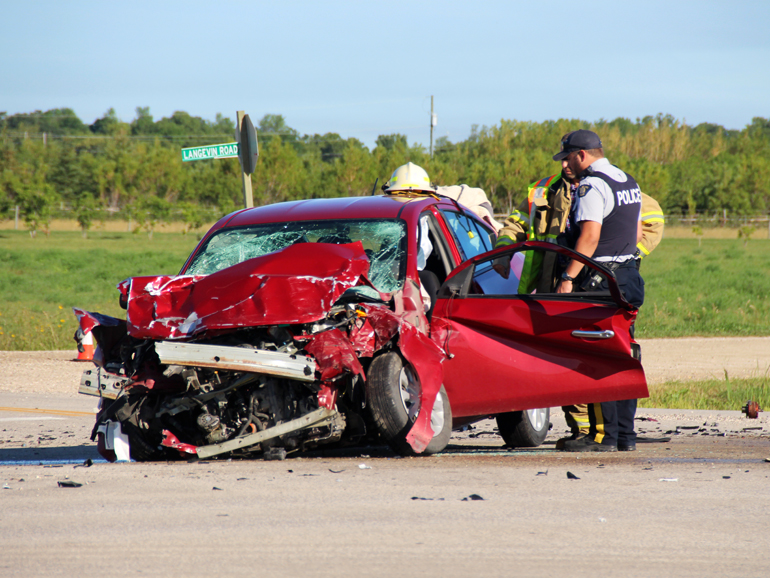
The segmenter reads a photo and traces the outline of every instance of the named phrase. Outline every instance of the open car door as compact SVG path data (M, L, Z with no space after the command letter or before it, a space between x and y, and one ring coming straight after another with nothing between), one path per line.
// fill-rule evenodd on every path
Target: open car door
M631 328L638 311L624 299L613 274L596 262L564 247L549 243L529 241L482 254L464 263L452 272L439 291L431 322L431 337L450 357L444 361L444 383L455 417L481 416L528 409L648 397L648 392L639 347L632 339ZM578 259L593 273L608 278L609 291L555 293L555 279L569 259ZM537 264L538 279L524 278L531 262Z

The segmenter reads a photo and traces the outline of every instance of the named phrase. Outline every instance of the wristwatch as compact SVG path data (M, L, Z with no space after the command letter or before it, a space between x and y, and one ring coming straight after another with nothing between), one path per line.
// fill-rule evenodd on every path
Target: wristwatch
M565 281L569 281L572 282L576 279L575 278L568 275L566 271L564 271L561 276L561 279Z

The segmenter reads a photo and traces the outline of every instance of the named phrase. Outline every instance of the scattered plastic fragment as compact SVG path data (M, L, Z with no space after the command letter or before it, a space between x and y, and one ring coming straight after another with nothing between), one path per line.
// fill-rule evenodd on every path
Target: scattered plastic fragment
M662 482L678 482L678 478L660 478L659 481Z
M567 478L570 479L579 480L580 478L576 476L576 475L569 471L567 471Z
M222 488L221 488L214 486L212 489L212 490L217 491L223 491Z
M479 495L477 494L472 494L462 499L461 501L484 501L485 499Z
M599 516L599 520L601 523L605 523L607 521L606 518L600 517Z
M544 475L547 476L548 472L548 470L543 471L537 472L536 476Z
M9 485L7 483L3 485L3 489L11 489Z
M75 488L82 487L83 484L68 480L63 480L65 481L58 481L58 487L67 488Z
M421 501L444 501L444 498L427 498L423 497L413 496L411 499L414 501L418 500Z
M93 465L93 461L89 458L88 458L81 464L75 465L73 469L79 467L90 467Z
M742 409L742 411L748 418L753 419L758 419L758 413L763 411L761 407L757 404L759 403L749 400L748 400L746 404Z
M731 476L722 476L723 479L731 479Z
M330 469L328 470L332 473L338 474L341 473L345 471L344 469L339 471Z
M370 466L366 466L368 465L362 463L358 465L358 468L362 470L367 469L372 469Z

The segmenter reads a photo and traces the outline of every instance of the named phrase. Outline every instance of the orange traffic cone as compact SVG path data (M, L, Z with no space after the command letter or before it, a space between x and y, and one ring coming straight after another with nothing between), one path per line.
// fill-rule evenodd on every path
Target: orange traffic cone
M93 361L94 351L93 336L91 331L87 331L82 334L82 339L78 339L78 352L77 361ZM81 331L77 332L81 334Z

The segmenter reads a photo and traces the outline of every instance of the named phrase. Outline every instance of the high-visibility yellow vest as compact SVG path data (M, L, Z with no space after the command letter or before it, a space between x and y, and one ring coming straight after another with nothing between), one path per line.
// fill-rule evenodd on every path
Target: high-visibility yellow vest
M540 241L555 242L558 233L554 231L552 227L546 227L544 231L538 231L535 225L535 217L538 208L548 204L548 195L551 185L562 177L560 173L539 180L528 187L528 218L527 239ZM529 294L536 288L542 272L543 264L543 253L536 251L528 251L525 256L518 290L519 294Z

